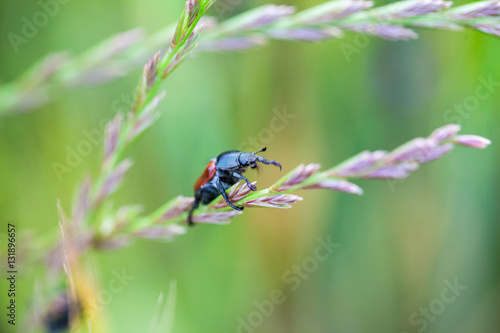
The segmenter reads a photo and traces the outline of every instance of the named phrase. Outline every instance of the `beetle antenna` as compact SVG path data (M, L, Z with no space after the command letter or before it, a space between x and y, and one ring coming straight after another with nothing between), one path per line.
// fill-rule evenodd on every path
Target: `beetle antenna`
M252 154L255 154L266 151L268 149L265 147L261 149L262 150L257 151L254 153Z

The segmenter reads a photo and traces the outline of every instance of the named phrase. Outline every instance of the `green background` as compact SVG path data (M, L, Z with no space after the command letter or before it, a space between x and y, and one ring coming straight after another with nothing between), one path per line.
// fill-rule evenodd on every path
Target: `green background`
M370 38L364 41L349 33L343 39L320 43L270 42L267 47L236 53L198 53L180 66L164 85L167 94L161 105L162 116L153 128L128 152L135 162L114 202L118 204L141 204L148 213L176 195L192 196L192 186L208 160L223 151L237 148L252 136L269 149L263 156L281 161L285 173L301 163L318 162L326 169L363 150L391 149L414 137L427 135L434 129L450 122L461 123L464 133L483 135L494 142L486 151L458 148L442 159L420 168L407 180L396 182L365 180L355 182L366 190L363 196L319 190L299 193L305 199L289 210L248 209L228 226L199 225L171 243L139 241L127 248L90 255L89 274L97 277L104 289L117 271L124 270L135 278L112 298L101 313L111 332L147 332L160 293L168 294L171 281L177 281L177 294L173 332L237 332L239 318L247 319L275 289L283 290L286 301L276 307L253 332L415 332L424 326L409 324L411 314L439 299L449 280L468 287L427 325L425 332L498 332L500 321L499 207L498 133L500 98L499 87L463 115L449 110L475 95L482 78L500 82L500 39L474 31L453 32L418 30L420 39L408 42L393 42ZM51 163L65 161L68 147L75 149L85 137L83 131L98 130L103 119L111 119L118 110L112 103L131 92L141 72L137 68L112 83L64 92L52 103L28 113L0 118L0 218L3 236L8 222L16 224L19 238L28 233L34 239L58 232L57 198L69 212L74 189L85 173L96 174L103 145L93 146L93 151L59 181ZM17 54L13 50L6 33L21 31L23 16L30 17L41 9L35 1L2 1L0 5L0 81L11 81L38 59L53 51L68 50L78 53L116 33L143 25L150 34L178 20L184 1L143 0L97 1L69 1ZM283 278L285 272L314 254L318 237L341 245L293 291ZM34 284L46 275L42 268L21 266L18 283L18 321L29 320ZM263 167L259 175L251 170L247 176L263 189L281 176L277 168ZM270 127L276 109L296 116L268 139L261 130ZM267 2L261 1L231 1L238 5L222 19ZM279 1L305 10L321 1ZM5 282L2 278L1 308L7 303ZM3 310L0 331L9 330ZM343 48L347 46L356 51L346 58ZM2 236L2 253L7 246Z

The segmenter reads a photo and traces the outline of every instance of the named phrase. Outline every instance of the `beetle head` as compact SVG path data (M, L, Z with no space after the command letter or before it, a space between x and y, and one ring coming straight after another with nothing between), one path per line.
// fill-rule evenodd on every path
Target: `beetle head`
M253 168L255 168L254 166L258 160L258 156L252 153L240 153L238 157L238 162L243 166L249 166Z
M279 163L275 161L268 161L264 158L256 155L258 153L266 151L266 147L264 147L264 148L254 153L241 153L238 158L239 163L244 166L249 166L253 169L254 169L258 167L257 162L261 162L267 164L271 164L281 167L280 163Z
M254 153L242 153L238 156L238 160L241 165L246 166L250 166L254 170L257 166L257 161L259 161L259 156L256 156L257 153L262 152L266 150L266 146L264 148Z

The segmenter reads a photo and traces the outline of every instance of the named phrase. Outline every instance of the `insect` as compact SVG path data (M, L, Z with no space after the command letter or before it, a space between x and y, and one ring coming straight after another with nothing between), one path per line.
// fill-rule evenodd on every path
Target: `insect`
M243 210L243 207L238 207L231 203L225 191L239 181L244 180L252 191L257 190L243 174L249 167L253 169L258 167L257 162L278 166L281 171L281 164L273 160L268 160L255 154L266 151L266 146L262 149L254 153L249 153L238 151L228 151L221 154L216 158L214 158L209 162L204 171L194 185L195 200L189 212L187 221L190 226L194 225L192 218L193 211L201 204L208 204L221 194L229 206L236 210Z
M47 332L51 333L66 332L69 330L72 323L82 312L82 306L80 302L71 300L69 296L65 293L61 293L49 306L48 311L44 318L44 325Z

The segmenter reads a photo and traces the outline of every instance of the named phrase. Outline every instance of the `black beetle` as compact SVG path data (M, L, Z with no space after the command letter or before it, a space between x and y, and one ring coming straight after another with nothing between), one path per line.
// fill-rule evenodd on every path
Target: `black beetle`
M81 303L77 301L72 300L66 293L61 293L49 306L48 311L44 318L44 325L47 332L51 333L68 332L72 323L81 313L83 309Z
M257 162L278 166L281 171L281 164L273 160L268 160L255 154L266 151L266 146L263 149L254 153L249 153L238 151L228 151L221 154L209 162L204 171L195 184L194 188L195 196L195 200L189 212L187 221L190 226L194 225L192 218L193 211L201 204L208 204L221 194L229 206L237 210L243 210L243 207L237 207L231 203L227 195L226 190L239 181L244 180L252 191L255 191L257 188L251 184L249 180L242 175L250 167L253 169L257 168Z

